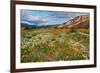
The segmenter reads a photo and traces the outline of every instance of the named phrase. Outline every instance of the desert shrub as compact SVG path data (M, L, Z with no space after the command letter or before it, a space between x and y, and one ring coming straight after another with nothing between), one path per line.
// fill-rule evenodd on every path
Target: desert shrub
M77 29L71 29L70 32L72 33L77 32Z

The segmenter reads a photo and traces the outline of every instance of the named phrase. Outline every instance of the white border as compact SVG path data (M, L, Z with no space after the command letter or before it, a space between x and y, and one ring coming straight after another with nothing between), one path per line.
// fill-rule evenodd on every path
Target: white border
M15 49L16 53L16 69L30 68L34 68L47 67L53 67L57 66L55 67L60 66L70 66L81 65L94 64L94 10L92 9L76 8L64 7L57 7L43 6L37 6L31 5L33 6L29 5L16 5L16 16L15 14L16 22L16 51ZM90 14L90 49L91 47L90 52L90 59L89 60L85 60L71 61L66 61L52 62L43 62L29 63L20 63L20 34L21 36L20 31L20 11L21 9L25 9L36 10L45 10L56 11L60 11L75 12L89 12Z

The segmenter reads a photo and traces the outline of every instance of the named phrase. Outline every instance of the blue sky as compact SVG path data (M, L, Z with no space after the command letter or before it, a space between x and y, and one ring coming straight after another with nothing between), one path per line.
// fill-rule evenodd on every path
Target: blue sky
M72 19L77 16L82 15L89 15L89 13L86 13L82 12L84 13L76 12L68 12L56 11L52 11L38 10L30 10L22 9L21 12L21 23L26 23L30 25L35 25L40 26L51 25L60 24L66 22L71 19Z

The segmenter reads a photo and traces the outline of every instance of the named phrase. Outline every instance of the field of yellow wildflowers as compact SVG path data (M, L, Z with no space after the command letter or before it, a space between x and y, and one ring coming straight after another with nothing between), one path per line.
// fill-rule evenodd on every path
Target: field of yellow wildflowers
M59 61L76 60L85 60L89 59L89 30L87 29L63 29L47 28L41 28L37 29L22 29L21 32L21 62L38 62L55 61Z

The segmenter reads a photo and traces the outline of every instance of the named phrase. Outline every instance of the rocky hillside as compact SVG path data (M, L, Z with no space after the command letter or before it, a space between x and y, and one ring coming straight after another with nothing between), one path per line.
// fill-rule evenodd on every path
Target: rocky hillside
M89 16L87 15L81 15L83 16L78 16L62 24L55 27L56 28L87 28L88 30L89 26Z

